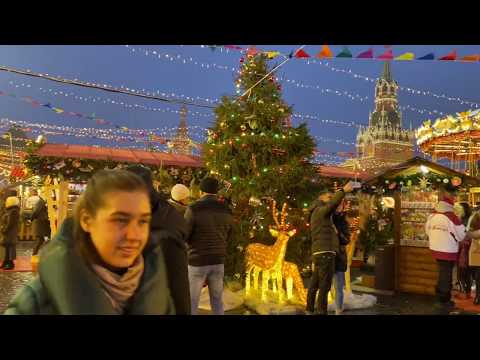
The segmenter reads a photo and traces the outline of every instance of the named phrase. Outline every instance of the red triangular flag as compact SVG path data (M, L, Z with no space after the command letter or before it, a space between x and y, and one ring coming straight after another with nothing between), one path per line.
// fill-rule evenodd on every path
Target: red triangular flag
M456 50L454 50L448 54L444 56L439 58L438 60L447 61L452 61L456 60L457 55Z
M308 58L311 56L302 50L304 49L301 49L297 51L294 56L298 58Z
M390 60L394 58L392 49L388 49L385 53L377 57L377 59L388 60Z

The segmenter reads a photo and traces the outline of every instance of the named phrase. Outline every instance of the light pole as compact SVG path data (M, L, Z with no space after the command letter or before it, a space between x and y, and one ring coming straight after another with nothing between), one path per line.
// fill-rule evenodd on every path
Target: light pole
M13 170L14 159L13 150L13 145L12 136L11 132L5 132L3 136L5 138L7 136L9 137L10 143L10 148L11 162L11 166Z

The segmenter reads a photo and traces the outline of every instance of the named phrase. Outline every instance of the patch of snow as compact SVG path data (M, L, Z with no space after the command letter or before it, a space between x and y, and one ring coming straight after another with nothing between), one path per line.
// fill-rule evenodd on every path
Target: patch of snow
M243 305L244 301L244 294L242 290L235 292L231 291L227 286L224 289L223 297L224 307L224 311L228 311L239 307ZM203 310L211 310L210 299L208 290L208 286L202 288L199 304L199 308Z
M376 304L377 300L375 296L368 294L356 294L348 292L344 292L344 309L346 310L359 309L363 309L372 307ZM328 311L335 311L335 304L334 300L328 303Z

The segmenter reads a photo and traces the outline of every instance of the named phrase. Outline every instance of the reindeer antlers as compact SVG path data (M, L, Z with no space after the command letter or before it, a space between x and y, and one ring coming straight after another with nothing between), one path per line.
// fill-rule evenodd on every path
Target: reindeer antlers
M278 221L278 212L276 206L276 202L274 199L272 202L272 211L273 219L278 228L280 228L280 225Z
M279 224L278 217L278 212L276 206L276 202L274 199L272 202L272 213L274 221L276 225L279 230L285 230L289 227L286 223L287 209L287 203L284 203L282 207L281 216L281 220Z

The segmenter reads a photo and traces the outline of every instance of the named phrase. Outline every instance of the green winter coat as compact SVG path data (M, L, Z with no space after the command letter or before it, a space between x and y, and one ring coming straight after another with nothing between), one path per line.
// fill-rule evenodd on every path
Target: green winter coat
M116 314L93 271L91 271L83 259L73 247L73 219L67 219L55 237L42 253L39 264L39 274L16 295L9 305L5 313L7 315L33 315L40 314L63 315L112 315ZM160 244L149 243L144 252L144 274L127 310L126 314L171 315L175 313L167 283L166 270Z

